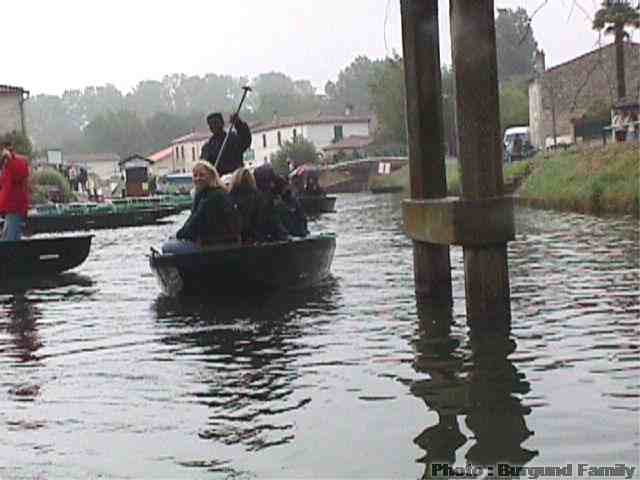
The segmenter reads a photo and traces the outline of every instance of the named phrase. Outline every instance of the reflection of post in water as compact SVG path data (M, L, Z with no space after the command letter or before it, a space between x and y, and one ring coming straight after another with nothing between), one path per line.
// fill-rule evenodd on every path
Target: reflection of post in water
M418 305L419 327L417 338L415 342L416 356L414 367L418 372L428 374L430 378L414 382L411 386L411 392L439 415L438 423L428 427L414 439L415 443L427 453L419 461L425 464L425 478L437 477L436 465L463 466L468 463L474 466L491 465L503 462L515 465L524 465L538 453L524 448L520 445L533 433L527 429L524 417L531 411L523 405L517 395L528 393L530 385L507 357L515 350L516 345L506 332L495 333L472 331L468 346L462 346L460 341L451 337L450 332L452 317L450 308ZM456 459L456 451L467 443L468 438L460 431L459 417L466 416L465 424L472 431L475 442L466 452L466 460Z

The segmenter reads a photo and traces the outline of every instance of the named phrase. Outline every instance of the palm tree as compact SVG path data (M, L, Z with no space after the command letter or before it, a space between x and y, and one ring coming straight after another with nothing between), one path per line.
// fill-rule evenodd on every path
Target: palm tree
M628 0L603 0L602 6L596 13L593 22L593 29L599 31L604 30L606 34L613 34L616 52L617 93L619 99L626 96L625 72L624 57L624 49L623 40L630 35L625 29L628 27L640 28L640 6L635 8L630 5Z

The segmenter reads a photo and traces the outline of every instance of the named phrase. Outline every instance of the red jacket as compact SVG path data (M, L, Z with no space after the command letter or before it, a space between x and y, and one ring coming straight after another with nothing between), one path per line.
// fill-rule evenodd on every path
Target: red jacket
M30 202L29 185L29 167L27 157L18 154L12 153L11 157L6 161L0 177L0 213L5 214L18 214L26 218Z

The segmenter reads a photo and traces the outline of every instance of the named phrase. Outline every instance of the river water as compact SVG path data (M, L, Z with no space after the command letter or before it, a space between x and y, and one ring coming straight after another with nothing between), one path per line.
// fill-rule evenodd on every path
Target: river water
M605 219L573 214L517 209L517 239L509 245L513 321L508 337L480 335L466 327L462 249L452 248L454 311L418 310L413 293L412 247L401 229L400 196L355 194L338 196L337 211L310 223L312 231L336 231L338 238L331 279L313 290L238 301L197 302L164 298L148 266L146 253L178 228L186 213L168 225L97 231L88 261L69 274L16 287L2 286L0 307L0 478L418 478L430 472L428 462L481 465L505 462L533 467L571 465L574 478L579 464L639 466L640 356L639 351L640 273L638 223L630 218Z

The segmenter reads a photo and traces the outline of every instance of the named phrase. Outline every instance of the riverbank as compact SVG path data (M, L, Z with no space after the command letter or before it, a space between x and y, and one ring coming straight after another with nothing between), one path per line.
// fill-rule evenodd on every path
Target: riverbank
M519 204L527 206L594 214L628 214L639 216L640 210L640 152L638 144L626 143L579 150L570 150L548 155L539 154L531 159L504 165L503 175L506 191L513 194ZM409 194L409 170L408 165L388 176L378 176L371 179L370 187L400 188ZM457 162L447 162L447 184L448 194L455 196L460 194L460 179Z

